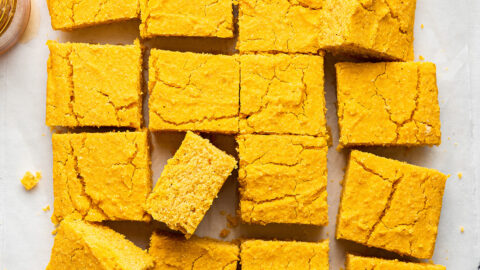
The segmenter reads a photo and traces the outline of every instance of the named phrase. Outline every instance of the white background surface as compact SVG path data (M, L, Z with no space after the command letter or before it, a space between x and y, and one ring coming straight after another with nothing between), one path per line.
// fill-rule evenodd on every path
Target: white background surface
M44 213L41 209L48 204L53 206L52 178L51 130L45 126L46 66L49 51L45 44L48 39L63 41L112 43L132 43L138 34L138 22L131 22L80 30L70 33L55 32L51 28L45 0L33 0L31 21L22 42L4 55L0 56L0 269L46 269L53 241L51 232L54 228L50 221L51 211ZM431 167L452 175L447 183L436 248L433 262L445 265L450 269L476 269L480 263L480 161L478 153L480 146L480 41L480 0L418 0L416 13L415 42L416 60L420 54L437 64L437 68L442 127L442 143L441 147L405 149L367 149L372 152L423 166ZM333 65L337 58L326 56L326 90L328 113L328 123L333 133L333 145L329 152L329 208L330 225L324 228L308 226L280 225L254 226L242 225L233 230L228 239L239 237L258 237L303 240L315 240L331 237L330 253L331 269L338 269L343 266L343 258L346 250L365 255L378 255L390 258L400 258L393 254L363 247L350 243L334 240L334 229L338 203L347 152L335 151L338 142ZM236 182L233 176L227 182L197 231L198 235L216 237L226 225L225 217L220 214L221 209L233 215L237 206ZM230 53L234 45L233 40L164 38L146 44L164 49ZM154 179L158 178L166 161L180 144L183 134L170 133L152 136L153 146L152 152ZM152 229L164 226L158 223L109 222L110 226L123 233L142 247L146 247ZM29 193L25 191L19 181L27 170L42 172L43 178L37 187ZM209 136L217 145L233 154L235 146L234 140L228 136ZM460 172L464 175L461 181L456 174ZM460 226L465 227L465 233L460 233Z

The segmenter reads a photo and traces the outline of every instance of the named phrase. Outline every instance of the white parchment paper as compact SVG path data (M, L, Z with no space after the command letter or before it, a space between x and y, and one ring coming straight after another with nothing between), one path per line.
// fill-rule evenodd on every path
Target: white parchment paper
M31 20L26 34L18 45L0 58L0 269L44 269L48 263L53 240L51 232L54 228L50 221L51 211L45 213L41 209L48 204L53 207L52 174L51 132L45 125L46 65L48 50L45 44L48 39L56 39L60 41L129 44L138 36L138 21L83 29L69 33L55 32L51 28L45 0L33 0ZM419 0L417 4L415 35L415 48L417 60L419 55L437 64L437 68L442 127L442 143L441 147L405 149L399 148L367 149L375 153L423 166L431 167L452 175L447 183L435 253L433 261L445 265L450 269L476 269L480 263L480 178L480 161L478 153L480 147L480 58L480 0ZM253 226L241 225L234 229L226 239L230 240L239 237L273 238L312 241L329 237L331 270L343 267L343 260L346 250L365 255L377 255L389 258L401 258L393 254L334 239L335 222L347 152L337 152L338 132L335 104L336 100L333 65L338 59L327 55L326 62L326 92L328 112L328 125L332 128L333 144L328 155L328 193L330 225L326 227L283 225ZM224 186L197 231L198 235L218 238L220 231L226 227L226 220L221 211L234 215L238 201L236 190L236 172ZM161 38L147 43L148 47L185 51L228 53L233 53L234 40L186 38ZM167 159L175 152L183 137L180 132L152 135L152 152L154 181L158 178ZM144 248L148 246L148 238L154 228L165 228L161 223L109 222L107 224ZM36 189L25 192L19 181L27 170L42 172L43 178ZM232 136L209 135L215 145L235 155L235 143ZM459 180L458 173L463 173L463 178ZM464 233L459 232L464 226Z

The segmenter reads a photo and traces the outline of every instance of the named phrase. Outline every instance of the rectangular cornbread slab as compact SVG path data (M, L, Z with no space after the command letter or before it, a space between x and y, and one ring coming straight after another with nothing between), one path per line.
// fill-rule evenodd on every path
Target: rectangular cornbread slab
M46 269L51 270L76 269L127 270L153 270L154 262L151 256L128 240L122 235L107 227L78 220L74 220L66 219L61 223L54 240L54 245L52 249L50 261Z
M446 270L446 267L439 265L420 263L403 262L396 260L388 260L370 257L363 257L350 254L347 254L346 259L346 270L387 270L391 269L400 270Z
M79 43L59 43L55 41L48 41L47 44L50 50L50 55L47 65L48 76L47 88L46 124L50 126L79 127L84 126L103 126L140 128L142 120L142 49L138 41L133 45L95 45Z
M52 134L53 152L53 176L54 198L54 210L51 221L56 224L65 218L70 217L74 219L83 219L97 222L105 220L125 220L146 221L150 220L150 216L145 212L146 199L151 190L152 185L150 167L150 156L148 148L147 132L112 132L104 133Z
M185 131L190 130L195 131L233 134L238 132L239 96L239 64L236 56L174 52L152 49L149 61L149 129L155 131Z
M395 62L387 63L336 63L338 112L340 135L340 145L348 147L361 146L408 146L439 145L441 141L441 134L440 111L438 99L438 90L436 82L436 68L433 63Z
M423 259L429 259L433 255L441 210L443 193L447 176L435 170L424 168L358 151L351 152L348 166L343 183L343 189L337 223L336 238L352 241L372 247L380 248L401 254Z
M140 12L139 0L47 0L47 2L51 18L51 24L53 29L58 30L71 30L78 28L103 24L139 18Z
M275 269L279 270L286 269L304 269L329 270L329 260L328 256L329 248L329 239L319 242L306 242L282 241L247 240L241 244L240 251L242 270L252 270Z
M260 224L277 223L328 225L327 184L327 154L328 148L326 139L322 137L283 135L239 135L237 139L240 162L239 168L240 200L239 215L244 222Z
M140 33L143 38L150 38L156 36L183 36L206 37L233 38L233 5L232 0L140 0L141 10L141 18Z
M233 157L218 149L207 140L191 132L187 132L186 136L173 158L169 159L153 191L149 196L147 200L147 211L151 214L154 219L165 223L171 229L180 231L185 234L187 240L192 235L208 210L223 184L236 166L236 161Z
M241 78L240 97L240 133L279 134L294 134L318 136L323 136L327 135L325 113L326 113L324 89L324 72L323 52L319 55L292 55L286 54L268 55L240 55Z
M207 238L201 238L194 236L191 239L187 240L181 235L163 232L154 232L151 238L149 253L154 259L156 263L155 270L171 269L220 270L235 270L239 261L239 247L235 244Z

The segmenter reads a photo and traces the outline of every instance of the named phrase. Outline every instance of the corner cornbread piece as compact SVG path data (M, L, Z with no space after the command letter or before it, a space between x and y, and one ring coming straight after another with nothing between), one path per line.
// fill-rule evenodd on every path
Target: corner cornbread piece
M344 180L342 197L338 217L336 235L337 239L345 239L369 246L380 248L401 254L423 259L431 258L433 254L442 204L442 199L447 176L435 170L420 167L358 151L352 151Z
M54 211L51 222L57 224L66 217L91 221L116 220L126 220L147 221L151 218L145 211L146 199L151 190L151 183L150 161L147 132L111 132L104 133L54 134L52 138L53 148L53 175L54 197Z
M47 44L50 50L50 55L47 65L48 76L47 87L46 125L51 126L80 127L78 126L107 126L140 128L142 120L142 50L138 41L133 45L96 45L77 43L60 43L48 40Z
M141 8L141 18L140 33L143 38L150 38L156 36L187 36L208 37L233 38L233 5L232 0L171 0L167 1L163 0L140 0Z
M356 146L386 145L391 146L408 146L437 145L441 144L440 111L438 100L438 90L436 82L436 66L432 63L415 63L411 62L403 63L336 63L337 81L338 113L340 132L340 145L349 147Z
M187 239L192 235L203 218L227 178L236 166L236 161L233 157L218 149L207 140L191 132L187 132L186 136L180 147L173 157L169 160L162 173L153 191L149 196L147 202L147 211L151 214L154 219L165 223L170 229L181 231Z
M149 253L154 259L156 263L155 270L171 269L200 270L204 269L219 270L233 270L237 269L237 263L239 260L239 247L233 243L225 242L207 238L201 238L193 236L191 239L187 240L182 236L163 232L154 232L151 238Z
M71 30L78 28L114 22L138 18L140 14L139 0L57 0L47 0L47 2L51 18L51 24L53 29L58 30Z
M61 223L54 240L54 245L52 249L50 261L46 269L49 270L72 269L111 270L146 270L153 269L154 263L153 258L144 251L136 246L122 235L114 231L107 227L78 220L74 220L66 219Z
M346 259L346 270L389 270L393 269L398 270L444 270L447 268L441 265L437 265L422 263L411 263L403 262L396 260L388 260L376 258L368 257L364 257L347 254Z
M277 134L293 134L323 136L327 135L325 114L326 112L324 91L323 52L319 56L307 55L290 55L286 54L268 55L240 55L241 84L240 91L240 133Z
M185 53L152 49L150 54L149 65L149 89L150 93L149 104L149 129L155 131L186 131L191 130L195 131L225 133L238 133L239 95L239 65L236 56Z
M280 269L300 269L329 270L329 260L328 256L329 248L329 239L317 243L311 242L277 241L249 240L242 243L240 249L241 265L243 270Z
M239 168L240 200L239 214L242 220L248 223L266 224L271 223L284 223L322 225L328 225L327 184L327 154L328 148L326 139L321 137L283 135L241 135L237 137L240 162Z

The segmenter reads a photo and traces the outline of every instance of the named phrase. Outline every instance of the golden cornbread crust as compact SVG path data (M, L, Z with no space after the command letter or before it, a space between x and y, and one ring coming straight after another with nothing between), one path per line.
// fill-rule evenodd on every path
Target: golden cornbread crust
M154 263L153 258L144 251L136 246L122 235L114 231L107 227L89 223L83 221L66 219L60 225L57 232L51 254L51 258L46 270L55 270L85 269L94 270L146 270L153 269Z
M54 211L51 222L57 224L66 217L91 221L116 220L126 220L147 221L151 218L145 211L145 205L146 199L152 188L147 132L112 132L104 133L53 134L52 138L53 148L53 175L54 197Z
M173 269L184 270L233 270L237 269L237 263L239 260L239 247L233 243L225 242L207 238L201 238L194 236L187 241L183 236L164 232L154 232L151 238L149 253L154 259L156 263L155 270Z
M388 260L376 258L368 257L364 257L347 254L346 259L346 270L390 270L394 269L397 270L446 270L446 267L440 265L436 265L423 263L411 263L403 262L396 260Z
M238 132L239 96L239 64L236 56L186 53L158 50L153 49L150 54L149 65L149 129L155 131L196 131L234 134Z
M338 217L336 235L337 239L344 239L414 257L424 259L431 258L433 254L442 204L442 199L447 176L435 170L420 167L358 151L352 151L344 180L344 185Z
M436 66L432 63L417 63L410 62L406 63L336 63L337 83L338 113L340 132L340 145L349 147L363 145L394 145L405 146L440 145L441 139L440 110L438 100L438 90L436 82Z
M275 269L280 270L285 269L298 269L325 270L329 270L329 260L328 256L329 248L329 239L317 243L311 242L277 241L249 240L243 242L240 247L241 269L246 270L252 270Z
M327 154L328 148L326 139L321 137L282 135L241 135L237 137L240 164L239 168L240 200L239 214L242 220L248 223L264 224L271 223L286 223L324 225L328 225L327 184Z
M147 200L147 211L151 214L154 219L166 223L169 228L180 231L185 234L186 238L190 238L203 218L227 178L236 166L236 160L231 156L220 150L214 146L207 140L191 132L187 132L186 136L180 147L173 158L169 159L153 191L149 196Z
M208 37L233 38L233 5L232 0L140 0L141 10L141 18L140 33L143 38L150 38L156 36L189 36Z
M327 135L325 115L326 111L324 91L323 52L319 56L307 55L290 55L286 54L268 55L240 55L241 78L240 97L240 133L279 134L293 134L323 136Z
M142 121L142 49L138 41L133 45L120 46L116 45L95 45L79 43L59 43L55 41L48 41L47 44L50 50L50 56L47 63L48 78L47 87L46 125L53 126L76 127L81 126L107 126L140 128Z
M114 22L138 18L140 14L139 0L47 0L47 2L51 18L51 24L53 29L58 30L71 30L78 28Z

